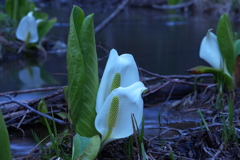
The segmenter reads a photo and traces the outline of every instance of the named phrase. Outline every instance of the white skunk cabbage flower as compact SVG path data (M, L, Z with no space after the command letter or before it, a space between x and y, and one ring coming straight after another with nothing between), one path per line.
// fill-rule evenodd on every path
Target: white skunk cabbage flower
M116 50L112 49L111 51L103 74L100 85L98 90L96 104L96 112L98 113L104 102L112 90L120 86L123 87L127 87L134 83L135 82L139 81L139 75L137 66L133 57L131 54L123 54L119 56ZM115 79L119 79L119 83L117 87L112 85L114 80Z
M17 28L16 33L16 37L20 40L25 42L26 43L33 43L37 42L39 38L38 35L37 25L40 20L36 20L34 16L32 11L27 14L27 15L22 18Z
M141 97L142 94L146 89L143 83L139 81L138 81L127 87L119 87L113 90L108 96L101 107L101 108L98 112L95 121L95 126L97 130L102 136L102 147L109 142L118 139L127 137L133 134L133 129L131 115L133 114L136 120L138 126L139 125L140 125L142 119L143 111L143 101Z
M214 68L218 70L222 71L231 77L228 71L226 66L226 62L223 60L219 47L217 37L214 33L211 32L211 28L210 30L208 30L207 34L203 39L201 43L200 50L200 58L204 59L207 62Z
M137 66L133 57L131 54L125 54L118 56L117 50L112 49L109 56L98 91L97 96L96 105L96 109L97 115L95 121L95 126L97 130L102 136L102 147L107 143L113 140L130 136L133 132L132 120L131 115L135 115L134 116L138 125L140 125L142 119L143 111L143 101L141 96L143 92L147 89L144 85L140 80Z

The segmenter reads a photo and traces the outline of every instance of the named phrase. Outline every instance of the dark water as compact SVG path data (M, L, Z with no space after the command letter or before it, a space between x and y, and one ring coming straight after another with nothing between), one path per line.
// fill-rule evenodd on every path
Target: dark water
M215 30L217 22L216 20L206 19L195 17L190 17L183 15L171 15L169 16L157 10L129 8L123 12L109 25L106 28L96 35L96 43L109 51L113 47L121 54L126 53L130 53L134 55L136 62L138 66L148 70L162 75L181 74L187 74L186 70L197 65L206 64L205 62L198 57L198 54L200 43L209 28L213 28ZM56 73L66 73L65 53L61 54L49 54L47 60L36 65L37 64L31 65L36 67L40 66L39 69L33 69L28 67L29 63L18 61L11 63L0 64L1 75L0 76L0 92L12 90L25 89L43 86L62 85L67 85L67 76L52 75ZM59 10L55 9L45 10L49 13L50 17L58 17L58 22L56 25L48 35L48 38L57 39L65 43L67 42L69 16L71 9L65 9ZM20 75L23 71L28 72L38 70L35 76L35 82L29 81L33 85L25 85L24 82L27 77L25 72L25 79L20 79ZM95 15L95 27L99 24L101 20L109 14L97 13ZM98 57L100 58L106 55L105 51L98 47ZM102 72L104 68L105 61L100 62L99 71ZM49 82L49 77L53 77L58 83ZM41 75L37 75L37 73L41 73Z
M198 65L207 65L204 61L199 58L198 54L201 41L208 29L213 28L214 32L216 30L217 20L213 20L209 18L194 17L190 17L183 14L179 15L168 15L156 10L132 8L128 8L123 12L109 25L106 28L96 35L96 43L104 48L108 50L115 48L120 54L125 53L130 53L134 55L136 62L138 66L148 70L162 75L183 74L187 74L185 70ZM56 85L67 85L67 77L63 75L55 75L55 73L67 73L66 68L65 52L59 54L55 53L49 54L47 60L33 65L24 61L18 61L9 63L0 64L0 92ZM59 10L51 9L46 11L49 13L50 17L58 17L58 22L54 28L48 35L48 38L57 39L65 43L67 42L68 26L69 28L68 22L71 9L63 9ZM146 127L152 126L157 126L157 119L160 109L156 108L149 108L145 110L146 123ZM40 97L46 94L45 92L41 93L27 94L15 97L21 99L28 99ZM95 13L95 25L99 24L107 15L102 13ZM100 58L106 55L106 52L102 49L98 47L98 57ZM99 73L103 71L106 60L99 63ZM12 143L12 147L17 148L18 144L22 144L21 140L15 143L13 139ZM33 145L34 141L32 140L19 148ZM148 129L147 133L150 136L154 136L152 131ZM30 79L29 73L34 74L35 79ZM235 30L238 26L234 26ZM0 100L4 100L1 96Z

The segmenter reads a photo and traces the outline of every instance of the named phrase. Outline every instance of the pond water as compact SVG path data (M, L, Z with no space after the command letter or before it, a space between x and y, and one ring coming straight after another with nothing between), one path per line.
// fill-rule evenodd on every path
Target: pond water
M155 73L163 75L181 74L187 74L186 70L197 65L207 65L204 61L199 58L198 54L201 41L208 29L213 28L213 31L216 31L217 21L210 18L204 18L197 16L188 16L184 14L169 15L165 14L161 11L152 9L132 8L127 8L110 24L106 28L96 35L96 43L104 48L108 50L115 48L121 54L126 53L130 53L134 55L136 62L138 66ZM53 53L49 54L47 60L39 63L39 64L21 61L0 64L0 93L8 91L58 85L62 86L67 84L67 79L66 75L56 75L56 73L67 73L66 66L65 52L61 53ZM49 13L50 17L58 17L58 22L48 35L49 38L56 39L66 43L69 25L68 22L71 8L57 9L52 8L44 10ZM145 108L146 126L157 126L158 122L157 117L161 110L159 107ZM26 94L15 97L19 99L30 99L44 96L46 92L33 94ZM109 14L100 13L95 13L95 27ZM104 57L107 53L103 49L98 47L98 58ZM106 59L99 63L99 74L103 72ZM239 31L237 25L234 25L234 31ZM34 75L34 79L29 78L30 73ZM154 136L151 130L148 136ZM0 101L5 99L0 96ZM27 142L25 146L30 146ZM18 140L17 144L21 145ZM87 14L91 11L87 11Z
M162 75L183 74L187 74L186 70L192 67L202 64L207 64L199 58L198 54L200 43L209 28L216 29L217 20L207 19L182 15L167 15L157 10L137 8L129 8L124 11L102 31L96 35L96 44L99 45L108 50L114 48L121 54L126 53L130 53L134 55L136 62L138 66L148 70ZM0 69L2 73L0 76L0 92L3 92L12 90L25 89L43 86L52 86L54 83L48 79L52 77L58 82L57 85L67 85L67 77L65 76L53 75L56 73L67 73L66 68L66 57L65 53L60 53L56 54L52 54L48 54L47 60L37 64L32 62L18 61L0 64ZM58 22L48 35L48 38L57 39L65 43L67 42L69 14L70 14L71 8L57 9L50 8L52 9L44 9L49 13L50 17L58 17ZM32 85L26 85L27 74L31 69L36 75L35 82L31 82ZM95 27L109 14L97 13L95 15ZM104 50L98 47L98 57L101 58L107 54ZM99 62L99 72L102 73L106 61ZM29 65L33 67L35 66L35 68L29 68Z

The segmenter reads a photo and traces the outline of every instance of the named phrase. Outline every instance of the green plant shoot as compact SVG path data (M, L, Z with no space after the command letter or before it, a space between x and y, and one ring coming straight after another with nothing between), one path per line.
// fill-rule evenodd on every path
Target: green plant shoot
M96 130L94 125L94 121L96 116L95 106L99 80L98 77L98 71L97 56L96 51L94 30L93 19L93 14L88 15L90 16L85 17L83 11L77 6L73 6L70 18L70 29L68 39L67 63L68 75L68 85L65 89L65 96L67 100L70 111L71 119L72 117L73 128L75 132L84 137L92 137L98 134Z
M5 7L5 12L9 15L11 19L19 22L21 18L28 14L28 12L33 11L34 11L35 5L33 1L23 0L6 0L5 3L6 9Z
M37 108L39 112L44 113L44 114L48 112L45 101L43 100L45 99L41 99L39 103L38 102L38 107ZM44 125L46 125L44 118L45 117L41 117L39 120L39 122L43 124Z
M1 141L0 150L0 159L3 160L10 160L12 159L11 154L10 148L10 144L8 132L6 127L5 122L3 118L1 110L0 111L0 143Z

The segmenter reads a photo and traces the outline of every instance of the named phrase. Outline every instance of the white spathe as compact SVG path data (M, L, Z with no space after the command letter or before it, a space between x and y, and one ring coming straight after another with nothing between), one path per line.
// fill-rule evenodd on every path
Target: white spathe
M96 112L98 113L105 100L110 93L111 86L113 79L116 74L116 73L120 73L121 77L120 87L125 87L129 86L135 82L139 81L139 74L137 66L133 57L131 54L123 54L119 56L116 50L112 49L111 51L103 74L100 85L98 90L96 104Z
M143 101L141 96L142 94L146 89L146 88L142 82L138 81L127 87L120 87L113 90L106 99L101 107L101 108L98 113L95 120L95 126L97 130L102 136L102 141L106 139L106 141L101 145L103 146L107 143L113 140L127 137L133 134L133 128L132 124L131 115L134 114L134 116L138 125L140 125L142 119L143 111ZM118 111L115 116L117 117L116 120L115 127L112 128L112 131L110 136L106 138L108 132L110 128L109 129L108 123L109 113L111 105L112 100L116 95L119 99L119 106Z
M219 48L217 37L214 33L211 32L211 29L209 29L206 36L203 39L201 43L200 50L200 54L199 52L200 57L210 64L215 69L224 71L226 74L230 76L230 75L227 70L226 63L223 59Z
M41 21L38 20L37 21L33 15L33 12L29 12L27 15L22 18L17 28L16 33L16 37L20 40L25 42L27 39L28 34L30 33L30 37L28 43L35 43L37 42L39 38L38 36L37 23Z

